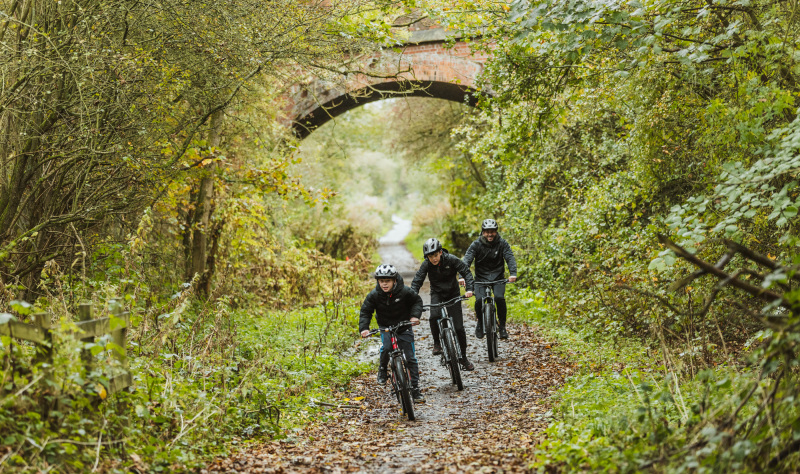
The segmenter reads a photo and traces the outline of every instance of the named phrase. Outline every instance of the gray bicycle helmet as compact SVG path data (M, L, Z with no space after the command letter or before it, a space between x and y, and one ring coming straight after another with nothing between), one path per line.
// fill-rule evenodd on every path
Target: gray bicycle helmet
M423 251L424 257L442 250L442 246L440 241L435 238L429 238L423 245Z
M486 230L498 230L499 228L498 224L497 223L494 219L485 219L482 223L481 230L482 232Z
M387 264L380 264L375 271L374 276L376 279L387 278L392 279L396 279L398 273L395 266Z

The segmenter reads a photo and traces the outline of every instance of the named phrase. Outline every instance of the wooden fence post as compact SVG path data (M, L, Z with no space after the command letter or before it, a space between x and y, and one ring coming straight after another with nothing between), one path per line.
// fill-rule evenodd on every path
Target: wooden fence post
M34 359L37 363L46 363L48 367L42 367L43 375L42 381L45 390L49 391L55 384L53 377L53 368L54 364L53 357L54 349L53 344L51 316L48 312L33 313L34 325L42 337L41 342L36 343L37 353ZM40 407L45 417L47 416L51 408L47 401L47 396L40 398Z
M88 321L92 319L92 302L85 302L78 305L78 319L81 321ZM81 358L87 373L91 372L93 359L91 351L86 349L81 349ZM92 343L94 340L94 336L89 336L80 339L81 343Z
M128 366L127 349L126 349L129 320L129 313L122 313L122 304L115 300L112 300L111 304L112 316L118 319L122 319L124 323L123 327L111 331L112 341L118 346L118 350L115 353L115 358L119 361L126 370Z
M128 327L130 323L129 313L123 311L123 307L121 302L116 300L112 300L109 305L112 313L109 329L116 327L118 328L110 331L111 336L114 343L118 347L114 349L113 355L120 363L125 370L125 372L109 380L109 393L116 393L127 387L132 386L132 377L128 369L129 367L127 353L127 339ZM122 319L121 328L119 319Z
M34 324L42 336L42 342L37 344L37 353L36 362L48 362L52 369L53 361L53 346L51 326L51 315L48 313L33 313Z

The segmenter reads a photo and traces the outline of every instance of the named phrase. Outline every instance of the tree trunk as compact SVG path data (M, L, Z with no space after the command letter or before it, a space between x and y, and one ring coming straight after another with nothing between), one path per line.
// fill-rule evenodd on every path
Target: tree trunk
M208 235L211 230L209 224L211 217L212 203L214 196L214 171L216 167L216 163L212 163L206 167L206 172L200 181L195 209L195 222L192 243L192 274L203 274L206 269ZM220 142L224 111L220 110L212 114L209 145L216 148Z
M184 274L186 281L190 281L193 277L192 266L192 254L193 250L192 241L192 228L193 230L195 211L194 206L196 202L197 193L197 189L193 184L189 196L189 204L184 215L182 216L184 228L182 230L182 240L184 256Z
M215 223L211 232L211 244L207 259L207 265L205 273L202 276L198 287L201 293L208 296L211 292L211 281L216 269L216 258L219 248L219 243L224 224L224 220L220 220Z

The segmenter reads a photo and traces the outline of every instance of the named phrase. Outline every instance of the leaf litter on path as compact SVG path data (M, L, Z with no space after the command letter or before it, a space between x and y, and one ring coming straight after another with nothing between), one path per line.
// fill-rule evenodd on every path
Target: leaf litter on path
M431 352L432 344L428 331L417 329L417 353L426 403L416 405L417 421L408 421L403 417L396 399L391 396L389 386L381 387L376 384L374 373L354 379L340 397L340 405L360 405L359 409L331 407L326 420L307 426L291 439L264 443L229 458L216 460L201 473L272 473L295 472L331 473L360 472L526 472L531 461L530 457L550 419L549 397L572 371L571 365L552 354L551 343L540 339L533 327L526 325L508 326L512 338L500 342L500 358L493 363L487 362L485 341L469 336L469 355L476 368L473 372L462 371L465 389L459 393L450 382L448 371ZM466 310L468 333L472 333L474 314Z

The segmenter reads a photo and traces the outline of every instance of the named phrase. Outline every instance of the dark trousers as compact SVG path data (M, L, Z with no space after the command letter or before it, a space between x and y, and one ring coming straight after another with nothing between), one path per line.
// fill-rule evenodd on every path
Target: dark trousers
M463 323L463 313L461 304L460 302L447 308L447 312L453 322L453 327L457 336L461 351L461 356L466 357L467 342L466 333ZM435 343L439 343L440 334L438 322L442 316L441 308L433 308L430 314L430 326L433 339ZM431 303L436 304L447 301L459 296L459 294L454 294L450 296L442 296L432 292L431 295Z
M404 352L406 363L409 373L411 385L414 387L418 386L419 380L419 371L418 362L415 355L414 335L411 328L398 335L398 346ZM380 355L380 368L385 371L388 366L392 349L391 342L391 334L387 332L381 332L382 345Z
M504 297L505 289L505 284L495 284L493 287L495 305L497 309L497 317L500 328L505 328L507 317L507 305ZM479 328L482 327L483 323L482 314L482 298L487 295L488 289L484 286L475 284L475 291L476 300L475 305L475 311Z

